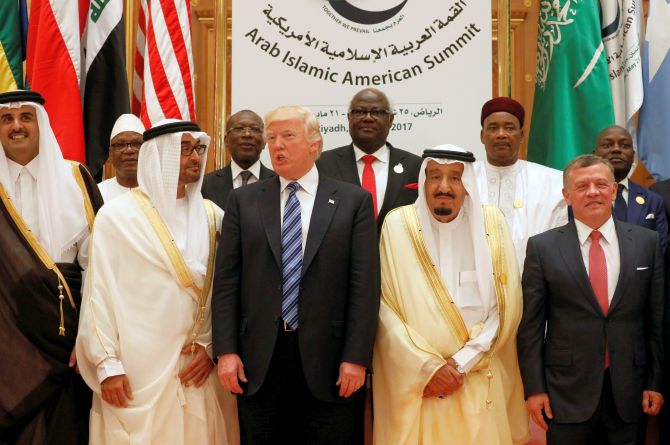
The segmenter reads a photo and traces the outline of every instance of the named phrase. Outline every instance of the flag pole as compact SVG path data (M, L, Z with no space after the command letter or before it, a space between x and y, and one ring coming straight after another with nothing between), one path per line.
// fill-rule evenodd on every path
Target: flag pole
M136 36L135 32L137 21L137 9L136 0L124 0L125 44L125 50L126 72L128 85L129 103L132 103L133 95L133 84L134 62L134 58L136 47Z
M229 54L228 38L230 29L228 21L229 0L215 0L215 92L215 102L214 119L216 139L216 160L215 168L218 169L225 167L226 156L224 140L225 124L228 99L227 88L228 90L227 62Z
M498 75L498 95L501 96L511 97L510 60L510 0L498 0L497 37Z

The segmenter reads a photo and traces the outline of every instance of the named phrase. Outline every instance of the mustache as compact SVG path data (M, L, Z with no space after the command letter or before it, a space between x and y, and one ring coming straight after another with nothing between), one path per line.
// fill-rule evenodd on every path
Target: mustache
M453 193L449 192L437 192L432 196L435 198L437 198L442 197L455 199L455 195Z

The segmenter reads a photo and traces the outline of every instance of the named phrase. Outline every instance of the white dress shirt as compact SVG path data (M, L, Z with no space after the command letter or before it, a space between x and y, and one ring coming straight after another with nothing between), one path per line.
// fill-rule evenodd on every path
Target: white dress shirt
M622 196L623 198L627 205L628 203L628 197L629 193L628 191L629 185L629 181L627 177L617 183L623 185Z
M243 185L243 180L241 175L239 174L244 171L235 161L231 159L231 171L233 184L233 188L236 189ZM246 170L252 173L248 180L247 184L251 184L258 181L260 179L260 175L261 165L260 160L258 160Z
M619 245L613 218L611 216L600 228L595 229L601 232L602 236L599 241L599 243L604 251L607 267L608 295L608 302L611 303L618 281L620 272L620 256ZM589 273L589 252L592 242L590 236L593 229L575 218L575 222L582 256L587 274Z
M377 198L377 212L380 211L384 201L385 193L388 181L389 169L389 155L390 155L388 146L385 144L372 154L377 159L372 162L372 168L374 172ZM354 145L353 146L359 180L362 185L362 178L365 165L365 162L362 158L368 154L363 151Z
M314 164L310 171L302 177L296 181L291 181L280 176L280 220L283 229L283 222L284 210L290 191L287 187L290 182L298 182L301 188L296 192L296 196L300 204L302 231L302 251L304 256L306 242L314 203L319 181L319 172Z

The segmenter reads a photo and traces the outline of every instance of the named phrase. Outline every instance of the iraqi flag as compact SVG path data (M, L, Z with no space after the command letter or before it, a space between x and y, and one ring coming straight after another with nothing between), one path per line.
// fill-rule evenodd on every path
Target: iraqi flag
M65 158L85 163L84 136L80 87L82 61L81 54L81 36L89 1L83 0L32 0L31 4L28 34L26 64L27 82L31 90L40 92L45 99L45 107L57 140Z
M84 104L83 113L84 121L87 165L94 176L99 177L108 155L109 140L112 128L119 115L129 112L129 99L125 59L125 33L123 17L123 0L91 0L84 40L86 55L85 63Z

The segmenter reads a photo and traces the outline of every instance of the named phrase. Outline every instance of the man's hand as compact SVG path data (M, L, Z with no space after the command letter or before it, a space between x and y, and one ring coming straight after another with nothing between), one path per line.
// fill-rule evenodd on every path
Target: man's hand
M77 362L76 353L76 348L73 348L69 359L68 366L74 369L77 374L81 374L80 373Z
M450 394L457 390L463 383L463 375L456 370L453 366L447 363L440 368L438 370L433 376L424 389L423 394L423 398L436 397L442 397Z
M365 383L366 369L365 367L357 364L346 362L342 362L339 371L339 377L336 383L336 385L340 387L339 392L339 396L342 397L347 398L361 387Z
M664 399L661 393L654 391L649 390L645 390L643 393L643 397L642 404L643 412L649 415L657 415L659 412L664 402Z
M128 401L133 399L131 388L127 376L125 375L119 375L106 378L101 384L101 396L104 401L112 405L120 408L124 408L128 406Z
M222 385L229 391L235 394L242 394L243 391L239 384L239 380L245 383L248 381L244 373L244 367L239 355L233 353L220 355L218 358L217 374Z
M210 373L215 366L209 357L204 347L196 343L191 362L186 367L182 369L178 375L181 381L181 383L188 387L193 383L198 389L205 383ZM191 354L191 345L187 345L182 349L181 354Z
M548 430L548 426L543 417L543 410L547 418L553 419L553 414L550 405L550 401L547 393L539 393L529 397L526 401L527 408L533 421L541 428L546 431Z

